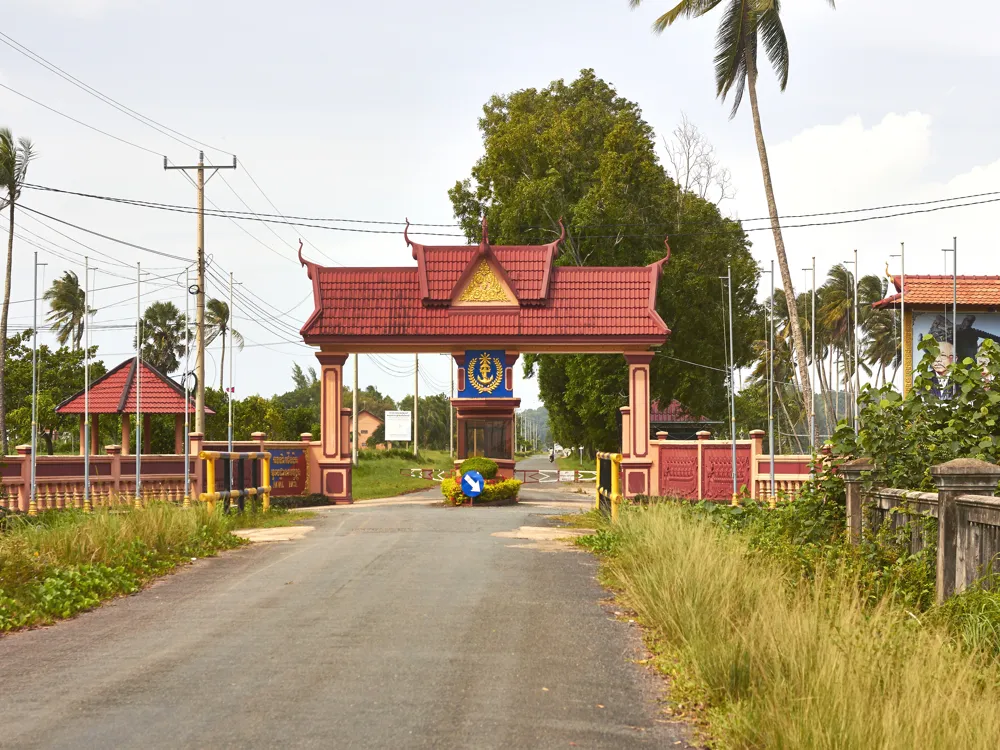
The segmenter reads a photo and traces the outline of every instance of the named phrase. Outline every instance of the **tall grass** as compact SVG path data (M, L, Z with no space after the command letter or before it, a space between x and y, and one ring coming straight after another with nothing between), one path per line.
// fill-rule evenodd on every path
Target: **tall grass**
M750 551L745 540L676 507L665 504L623 514L608 571L628 601L672 653L683 676L701 689L708 701L711 732L725 748L927 749L996 750L1000 743L1000 671L991 659L974 648L963 650L945 628L922 622L903 608L887 601L873 607L862 606L857 582L844 575L822 573L815 581L802 580L774 559Z
M234 515L211 514L202 506L186 510L166 503L154 503L143 509L110 510L101 509L89 514L71 510L52 511L36 518L20 517L5 519L0 539L0 632L52 621L95 606L104 599L136 591L152 578L166 572L183 560L213 554L219 550L237 546L242 542L229 532L244 518Z

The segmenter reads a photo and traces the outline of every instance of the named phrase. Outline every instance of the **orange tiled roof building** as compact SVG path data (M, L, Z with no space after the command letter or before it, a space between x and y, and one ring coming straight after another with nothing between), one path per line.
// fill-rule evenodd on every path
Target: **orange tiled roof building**
M938 340L944 358L949 360L957 357L960 361L967 356L974 356L979 344L985 337L1000 341L1000 276L950 275L909 275L905 275L905 289L900 275L891 277L895 292L872 306L878 309L904 309L903 332L903 385L905 394L912 386L912 375L918 356L917 345L924 334L928 333ZM957 303L957 320L953 320L952 303Z

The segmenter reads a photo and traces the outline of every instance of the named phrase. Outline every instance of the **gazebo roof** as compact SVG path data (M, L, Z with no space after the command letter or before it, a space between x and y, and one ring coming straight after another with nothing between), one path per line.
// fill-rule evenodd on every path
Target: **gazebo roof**
M956 284L951 275L907 275L905 279L905 306L913 306L952 305L954 289L957 285L957 304L961 306L977 306L983 308L1000 307L1000 276L972 275L958 275ZM903 296L900 275L891 276L896 292L873 304L874 308L891 308L899 306Z
M92 383L89 390L89 412L95 414L136 413L136 359L130 359L123 362ZM174 381L146 362L141 362L139 383L141 413L153 414L183 414L185 410L185 400L183 388ZM85 410L85 396L82 390L60 404L55 411L61 414L83 414ZM195 402L188 399L188 412L195 412ZM206 414L215 414L212 410L206 407Z
M616 351L648 349L665 343L670 331L655 310L656 287L670 248L663 259L643 267L585 267L553 265L562 239L540 246L490 246L484 221L482 242L477 246L429 246L416 243L403 233L417 265L406 267L323 267L299 257L313 283L315 309L300 331L306 343L331 350L358 351L446 351L448 347L490 345L528 351Z

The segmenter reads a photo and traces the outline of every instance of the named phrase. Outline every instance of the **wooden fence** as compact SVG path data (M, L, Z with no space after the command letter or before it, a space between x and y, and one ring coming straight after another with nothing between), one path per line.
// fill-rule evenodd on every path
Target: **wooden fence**
M867 459L858 459L838 467L846 482L848 531L852 542L859 542L864 530L878 531L887 522L896 530L910 527L909 549L913 554L936 542L937 548L936 594L938 603L978 581L987 588L996 588L995 576L1000 575L1000 498L995 496L1000 480L1000 466L972 459L957 459L931 468L938 493L878 487L873 478L873 467Z

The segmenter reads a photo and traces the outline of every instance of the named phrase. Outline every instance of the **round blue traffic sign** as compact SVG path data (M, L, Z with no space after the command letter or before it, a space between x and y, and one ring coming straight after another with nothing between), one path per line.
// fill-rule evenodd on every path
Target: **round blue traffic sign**
M482 476L478 471L470 470L465 473L462 478L461 485L462 491L465 496L472 498L478 497L482 493L484 485L484 480Z

